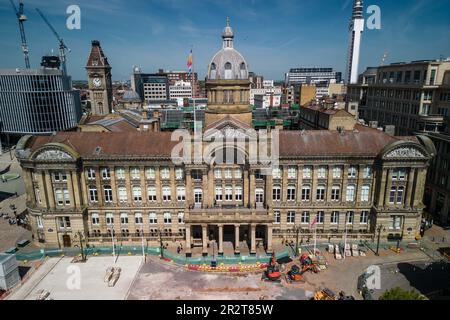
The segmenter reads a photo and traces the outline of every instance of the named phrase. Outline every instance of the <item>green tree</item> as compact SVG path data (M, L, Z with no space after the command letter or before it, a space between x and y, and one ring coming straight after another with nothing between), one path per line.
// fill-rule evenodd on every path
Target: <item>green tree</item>
M399 287L397 287L390 290L388 290L378 299L381 300L423 300L426 298L425 297L415 290L408 291L403 289Z

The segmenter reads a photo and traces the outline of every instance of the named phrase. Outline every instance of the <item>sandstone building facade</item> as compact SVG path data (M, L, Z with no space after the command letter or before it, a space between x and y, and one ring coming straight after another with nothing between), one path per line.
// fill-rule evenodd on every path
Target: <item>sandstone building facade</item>
M178 161L181 154L174 151L181 143L171 132L64 132L49 136L24 137L18 144L16 153L23 169L27 195L27 205L35 239L48 247L69 247L77 244L74 240L81 232L92 246L110 245L112 237L124 244L140 244L143 238L151 245L158 245L160 239L183 242L187 257L198 246L206 256L211 240L217 243L218 253L223 255L225 243L232 244L235 254L239 254L244 248L254 255L259 247L270 253L276 243L295 239L298 232L304 240L312 237L314 231L322 241L342 240L346 234L351 239L373 239L379 230L383 240L413 240L419 231L423 207L422 202L428 165L435 152L433 144L426 136L396 138L374 129L339 131L270 131L267 140L262 133L254 130L247 118L248 84L248 72L239 55L222 52L210 65L207 85L209 104L206 125L201 136L184 136L184 141L195 147L203 146L205 156L199 161ZM277 150L277 160L270 165L253 159L255 146L261 152L266 140L272 156ZM228 24L224 31L224 51L232 49L233 32ZM224 153L232 155L233 161L219 161ZM226 137L227 144L216 143Z

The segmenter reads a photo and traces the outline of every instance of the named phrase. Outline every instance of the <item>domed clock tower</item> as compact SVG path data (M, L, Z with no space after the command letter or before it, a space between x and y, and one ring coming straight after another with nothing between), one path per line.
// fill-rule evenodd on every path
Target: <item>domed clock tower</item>
M94 40L92 43L92 47L86 67L88 79L89 88L91 92L91 114L101 116L109 114L112 112L112 107L113 95L112 90L111 67L106 56L104 54L99 41Z
M250 86L248 65L245 59L238 51L234 49L234 34L230 24L230 20L227 18L227 24L223 31L222 37L223 41L223 47L212 59L208 67L208 72L206 82L206 87L208 99L208 104L205 116L206 127L207 126L224 118L229 116L249 125L252 126L252 109L250 105Z

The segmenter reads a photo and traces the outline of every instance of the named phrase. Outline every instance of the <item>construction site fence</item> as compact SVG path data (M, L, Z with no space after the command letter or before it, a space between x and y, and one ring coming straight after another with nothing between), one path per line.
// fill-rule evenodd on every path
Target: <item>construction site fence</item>
M215 261L219 264L228 264L232 265L241 263L245 264L268 263L272 257L271 255L241 256L192 257L188 258L183 254L177 254L163 249L163 257L176 263L184 265L187 264L196 265L209 264L213 261ZM81 255L81 250L77 248L68 248L66 249L44 249L31 252L23 253L20 252L15 254L18 261L31 261L43 259L47 257L76 256ZM116 246L114 252L116 255L142 255L143 253L142 247L138 246ZM113 247L90 247L83 250L85 254L89 256L102 255L113 255ZM144 247L144 253L148 255L161 256L161 247ZM291 256L289 252L286 250L276 254L276 258L280 259Z
M195 265L208 264L214 259L219 264L237 264L241 263L243 264L266 263L270 261L272 255L261 255L214 256L185 258L185 254L177 254L163 249L163 256L179 264L197 264ZM70 248L60 249L57 248L53 249L43 249L30 252L20 252L15 253L17 260L22 261L30 261L42 259L46 257L75 256L79 255L82 251L78 248ZM115 246L114 253L120 255L143 255L142 246ZM89 247L84 249L85 255L112 255L113 251L112 247ZM286 244L284 250L276 253L277 259L296 256L300 253L296 251L296 245L292 243ZM442 259L443 257L435 248L429 247L423 241L419 247L434 259ZM359 244L374 252L376 251L377 244L369 241L348 241L349 244ZM161 247L147 247L144 247L144 253L148 255L161 256ZM301 250L301 253L312 252L314 247L313 243L307 244L299 244L298 248ZM320 243L315 247L323 253L327 248L329 243ZM387 250L394 245L390 243L379 243L380 250ZM407 251L416 249L407 249L407 243L401 243L401 247ZM344 242L340 241L337 243L332 243L343 247Z

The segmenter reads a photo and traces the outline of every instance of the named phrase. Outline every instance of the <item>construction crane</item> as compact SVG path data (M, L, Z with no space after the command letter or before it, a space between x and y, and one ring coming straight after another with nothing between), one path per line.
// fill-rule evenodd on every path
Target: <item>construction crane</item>
M22 1L21 0L19 4L19 8L18 10L13 0L9 0L16 14L19 24L21 38L22 46L22 50L24 54L25 60L25 65L27 69L30 69L29 50L28 45L26 39L24 27L24 22L27 21L27 17L24 13L24 5Z
M67 75L66 60L66 51L67 49L70 53L70 50L65 44L63 40L44 15L37 7L36 10L44 21L55 35L59 42L59 53L61 61L62 69L64 75Z

